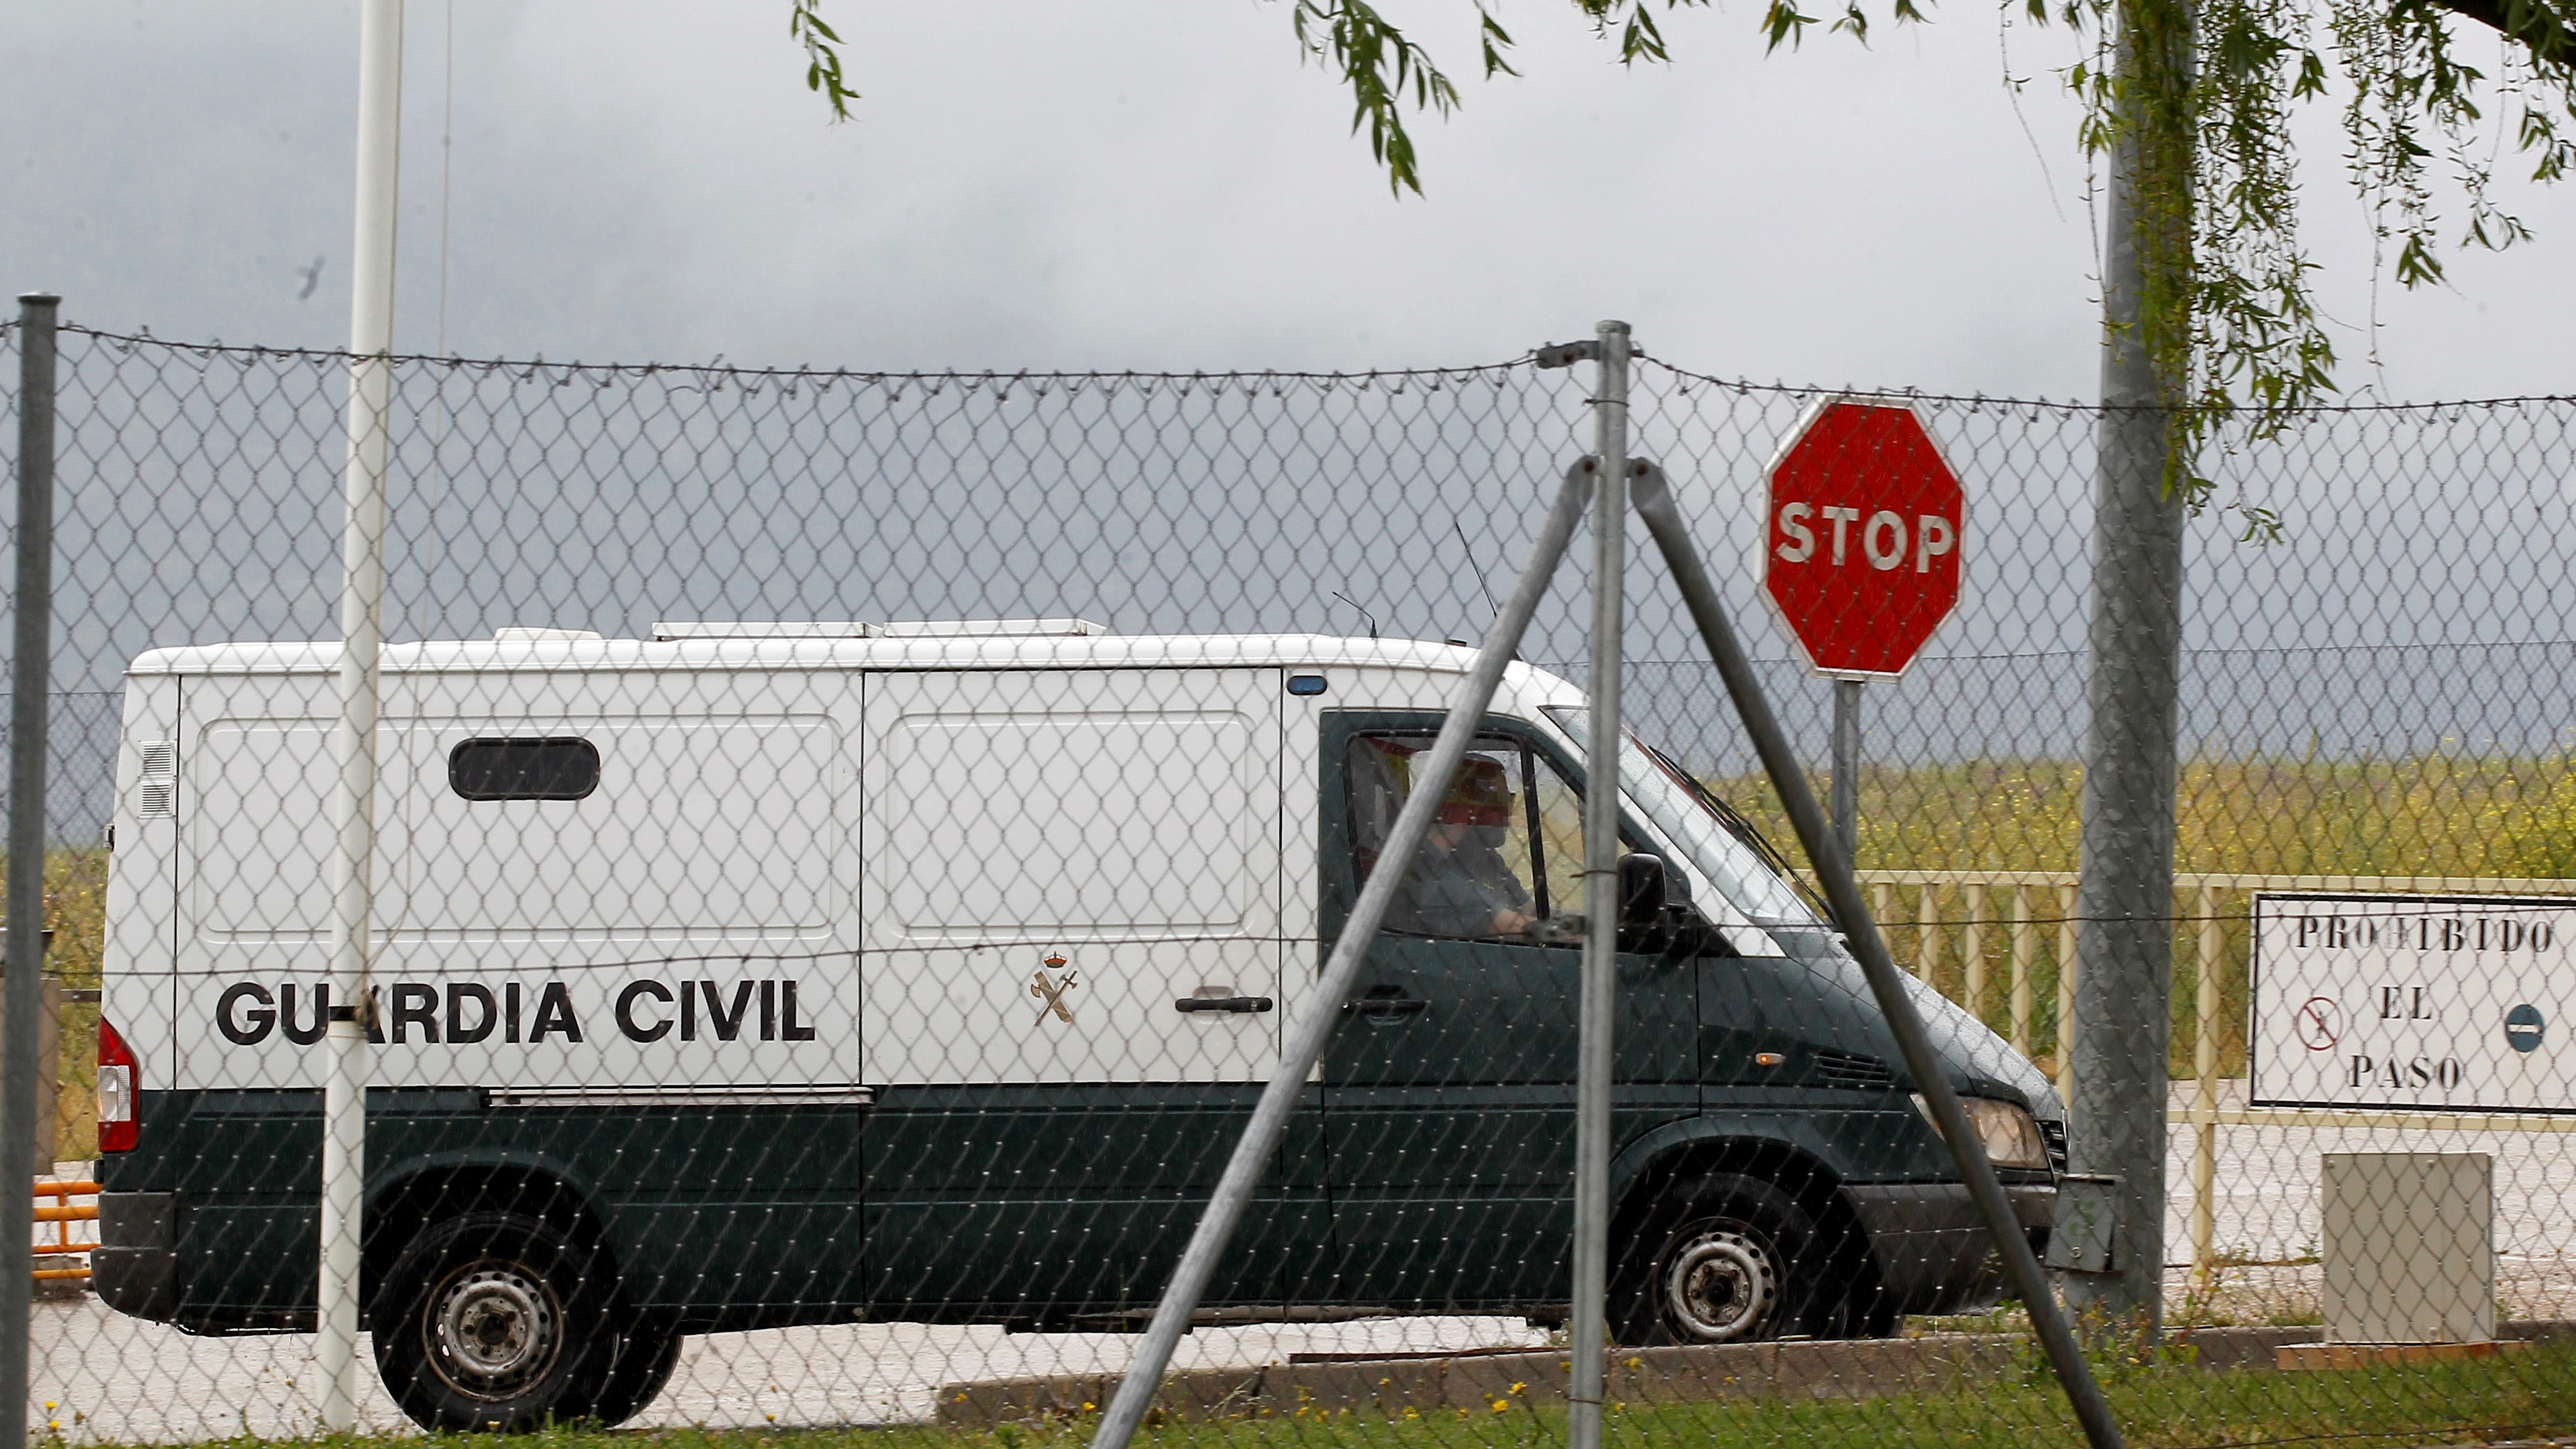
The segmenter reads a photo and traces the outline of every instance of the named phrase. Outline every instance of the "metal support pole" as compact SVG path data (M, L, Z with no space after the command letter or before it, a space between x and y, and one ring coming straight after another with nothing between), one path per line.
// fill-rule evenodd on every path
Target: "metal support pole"
M2114 151L2105 225L2104 336L2090 647L2089 721L2084 760L2077 916L2085 923L2079 939L2072 1052L2071 1165L2075 1171L2117 1175L2115 1272L2068 1276L2069 1307L2109 1327L2153 1335L2161 1315L2165 1209L2183 508L2166 490L2169 413L2144 330L2150 222L2140 130L2156 123L2145 93L2166 68L2144 54L2136 5L2127 5L2119 38L2125 116Z
M1598 1449L1602 1438L1607 1349L1606 1296L1612 1127L1611 1113L1619 915L1621 699L1630 327L1621 321L1603 321L1597 326L1596 453L1601 462L1593 504L1594 580L1585 809L1586 938L1581 966L1577 1080L1569 1426L1570 1449Z
M356 1428L367 1060L376 758L390 403L402 24L402 0L365 0L361 21L354 247L341 616L344 644L338 677L340 716L333 741L337 775L332 808L337 847L332 859L331 1008L325 1042L316 1355L322 1428L343 1434Z
M1410 863L1426 837L1446 781L1456 773L1570 541L1593 486L1594 462L1587 458L1570 469L1516 586L1489 630L1425 762L1415 770L1412 790L1328 958L1308 1007L1287 1038L1279 1065L1267 1083L1188 1244L1132 1362L1091 1441L1093 1449L1124 1449L1149 1407L1180 1339L1254 1189L1273 1161L1286 1124L1344 1010L1353 982Z
M2119 1449L2122 1438L1987 1157L1861 893L1858 881L1754 675L1713 585L1703 568L1660 469L1639 463L1633 491L1639 514L1656 540L1777 793L1914 1079L2004 1263L2007 1283L2020 1297L2092 1449Z
M0 1173L9 1182L32 1182L31 1165L51 1124L37 1121L44 916L46 763L51 634L51 575L55 441L55 376L58 297L46 294L21 295L16 542L5 976L0 976ZM0 1243L13 1245L0 1263L0 1449L17 1449L26 1443L30 1352L33 1197L12 1187L0 1192Z
M1860 715L1862 680L1838 679L1834 682L1831 748L1830 807L1832 828L1848 859L1856 860L1857 799L1861 738Z

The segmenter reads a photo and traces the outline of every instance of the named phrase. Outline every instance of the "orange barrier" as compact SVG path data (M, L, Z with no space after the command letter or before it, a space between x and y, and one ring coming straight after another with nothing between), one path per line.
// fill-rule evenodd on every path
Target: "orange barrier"
M98 1220L99 1212L97 1205L73 1205L67 1200L74 1196L94 1196L102 1190L100 1184L90 1181L39 1181L34 1186L34 1196L39 1199L52 1197L57 1205L34 1207L34 1222L55 1224L55 1241L48 1243L36 1243L31 1246L34 1255L86 1255L95 1244L71 1241L69 1223ZM73 1267L35 1268L32 1275L37 1281L60 1280L85 1280L91 1277L91 1269L85 1265Z

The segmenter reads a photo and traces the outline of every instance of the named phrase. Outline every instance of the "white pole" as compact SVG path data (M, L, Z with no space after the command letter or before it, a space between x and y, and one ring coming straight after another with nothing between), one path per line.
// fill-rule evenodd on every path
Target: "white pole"
M1569 1404L1570 1449L1600 1449L1606 1374L1606 1286L1617 935L1619 920L1620 796L1618 782L1624 581L1630 326L1622 321L1603 321L1597 328L1596 451L1600 461L1593 516L1595 550L1586 800L1586 940L1581 964Z
M403 0L362 0L352 298L342 613L344 648L338 679L341 713L334 740L337 775L332 811L338 846L332 861L332 1009L326 1037L316 1360L321 1382L321 1421L328 1432L356 1429L361 1233L372 906L373 815L390 398Z

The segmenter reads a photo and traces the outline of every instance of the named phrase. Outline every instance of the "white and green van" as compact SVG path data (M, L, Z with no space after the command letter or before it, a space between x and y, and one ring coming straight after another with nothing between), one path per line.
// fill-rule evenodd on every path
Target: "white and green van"
M646 641L531 630L384 651L364 1265L367 1325L386 1382L414 1419L453 1428L628 1417L659 1391L684 1334L861 1319L1141 1327L1299 1013L1330 1008L1344 1020L1204 1305L1222 1320L1465 1313L1562 1318L1569 1280L1581 795L1604 775L1584 759L1581 692L1523 664L1505 674L1439 848L1472 849L1491 915L1400 900L1349 1001L1313 1001L1316 973L1472 652L1435 644L1297 636L1127 638L1060 620L901 625L663 625ZM1618 990L1615 1332L1631 1343L1887 1333L1901 1314L1956 1311L1996 1294L1987 1241L1852 960L1750 827L1682 770L1640 742L1616 764L1628 871L1665 887L1626 927ZM309 1330L314 1314L336 645L258 644L155 650L129 669L118 767L101 1044L102 1299L120 1311L206 1334ZM2032 1234L2045 1232L2063 1152L2062 1112L2044 1077L1985 1027L1924 989L1919 1003Z

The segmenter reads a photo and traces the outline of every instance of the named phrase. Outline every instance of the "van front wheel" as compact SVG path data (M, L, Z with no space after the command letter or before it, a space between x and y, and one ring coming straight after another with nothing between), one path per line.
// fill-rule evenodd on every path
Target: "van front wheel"
M617 1343L609 1325L614 1295L598 1256L549 1223L512 1213L481 1211L431 1224L409 1245L385 1276L370 1316L379 1375L407 1416L430 1431L523 1433L555 1421L591 1417L599 1385L609 1376Z
M1819 1281L1825 1267L1818 1232L1796 1203L1769 1185L1741 1175L1717 1173L1671 1183L1622 1244L1615 1244L1609 1320L1621 1344L1721 1344L1813 1332L1819 1306L1832 1296Z

